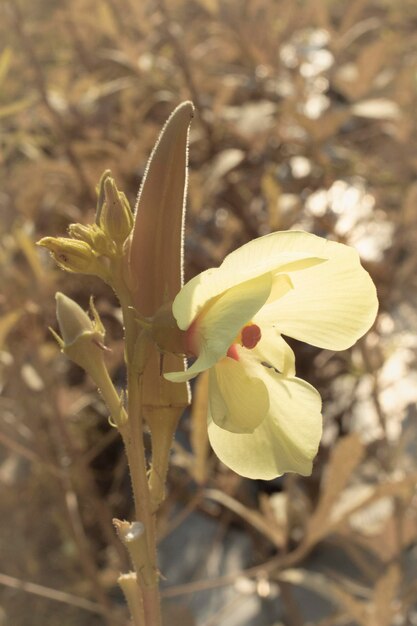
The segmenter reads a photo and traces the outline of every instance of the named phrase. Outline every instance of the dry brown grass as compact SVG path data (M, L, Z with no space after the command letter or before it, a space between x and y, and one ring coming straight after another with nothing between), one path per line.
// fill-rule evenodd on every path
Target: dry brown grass
M357 246L378 287L382 309L372 332L347 353L335 354L295 344L299 374L321 390L325 409L325 437L311 479L289 476L267 485L254 485L224 470L206 449L199 408L183 419L174 455L169 495L160 520L161 537L169 534L194 510L216 521L221 538L233 527L246 532L253 548L252 568L244 575L255 584L252 592L266 598L279 588L287 625L356 623L365 626L412 623L417 588L410 571L415 568L417 451L415 346L417 253L416 112L417 106L416 4L411 0L304 0L158 0L140 3L133 0L3 1L0 5L0 138L2 143L0 177L0 368L1 600L0 623L16 626L91 625L122 626L128 619L115 582L119 571L127 569L126 557L113 533L111 517L128 517L131 503L123 450L94 389L82 372L63 359L46 328L54 322L54 292L59 288L85 306L93 292L110 337L112 373L123 385L120 320L113 295L96 280L61 273L33 244L40 236L64 234L69 222L91 222L94 212L94 184L108 167L133 203L149 153L162 122L180 100L193 98L198 112L192 128L186 248L188 277L220 261L226 252L249 239L273 230L298 227ZM300 586L332 599L334 610L319 622L295 606L292 592ZM353 576L342 566L314 573L307 558L313 552L319 560L330 546L357 568ZM234 585L238 574L210 581L185 581L182 588L167 587L166 596L181 596L184 605L195 589ZM228 617L220 613L204 624L228 624Z

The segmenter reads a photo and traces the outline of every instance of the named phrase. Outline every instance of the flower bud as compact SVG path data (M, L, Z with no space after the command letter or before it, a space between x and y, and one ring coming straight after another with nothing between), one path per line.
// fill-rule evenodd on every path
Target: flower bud
M86 273L90 273L89 270L94 263L94 254L89 245L83 241L74 241L70 239L62 237L55 238L53 237L44 237L38 243L38 245L45 247L51 252L56 262L64 269L71 271Z
M101 376L103 366L103 356L105 331L98 314L92 302L90 304L94 317L93 321L76 302L58 291L56 297L56 311L61 337L52 331L63 352L72 360L88 372L96 381L98 372Z
M100 181L96 187L97 197L98 195L96 209L95 222L98 226L100 223L101 215L105 199L105 193L104 186L105 180L111 176L111 170L107 169L103 173L100 178Z
M90 225L85 225L78 223L73 223L68 226L68 233L70 237L78 240L83 241L91 247L93 243L93 236L92 229Z
M56 292L56 301L57 305L56 310L58 322L62 337L60 344L64 350L74 345L79 338L86 336L102 349L102 344L105 334L104 328L96 310L92 302L90 304L94 317L93 321L78 304L70 298L60 292Z
M94 332L94 327L93 323L89 317L79 305L74 301L60 292L57 292L56 297L57 306L56 310L58 322L64 344L67 346L73 344L79 336L87 332Z
M84 241L77 240L61 237L56 238L52 237L44 237L38 243L39 246L46 247L51 253L54 259L61 268L71 272L95 275L100 277L107 282L108 280L108 269L103 261L88 244Z
M95 224L87 225L76 223L74 224L70 224L67 231L72 238L83 241L89 245L93 251L99 255L110 256L114 254L115 250L113 242L109 241L109 239L100 227Z
M95 382L105 401L110 412L113 424L119 427L125 423L127 416L123 404L123 398L116 391L112 383L104 361L104 353L107 349L104 345L105 330L91 298L90 306L93 316L92 320L77 303L58 291L56 295L57 308L56 309L58 322L62 337L50 329L61 349L70 359L85 370Z
M109 177L104 179L104 184L105 201L102 208L100 219L100 225L105 234L119 247L121 247L131 232L133 225L133 215L127 199L123 192L119 192L113 179Z

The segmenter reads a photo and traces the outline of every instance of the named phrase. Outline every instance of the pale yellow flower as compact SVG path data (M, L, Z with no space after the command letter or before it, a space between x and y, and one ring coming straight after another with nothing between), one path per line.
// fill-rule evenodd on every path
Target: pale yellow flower
M299 231L273 233L250 242L227 256L219 268L207 270L188 282L177 295L173 303L173 313L179 328L185 332L186 352L198 358L186 372L175 372L164 375L173 383L188 380L204 370L209 370L209 438L214 451L225 464L241 475L253 478L271 479L290 470L303 475L310 475L322 432L321 399L315 388L295 376L295 360L293 352L283 338L283 334L322 348L341 350L348 348L370 328L375 318L378 305L375 287L369 275L361 266L358 253L351 247Z

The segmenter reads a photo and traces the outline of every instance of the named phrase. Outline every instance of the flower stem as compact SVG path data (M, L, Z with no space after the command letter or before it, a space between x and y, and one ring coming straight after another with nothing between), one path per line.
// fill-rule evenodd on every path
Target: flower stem
M142 397L142 375L146 359L147 339L137 324L128 293L124 294L119 291L118 296L122 307L125 329L125 354L127 369L128 411L128 420L120 422L119 429L125 446L131 479L135 510L136 521L141 522L144 528L144 536L143 549L133 558L138 586L142 601L144 617L144 623L135 624L135 626L162 626L161 617L155 529L155 516L152 511L150 488L147 473L147 467L144 443Z
M109 410L113 424L117 426L127 421L127 415L122 403L122 401L115 388L107 369L103 363L97 363L96 366L95 371L91 371L90 373Z
M141 592L146 626L161 626L160 604L158 578L155 527L155 520L151 510L151 503L147 472L143 439L143 430L141 408L141 381L133 370L128 372L128 411L129 419L120 429L125 446L130 471L135 508L135 514L136 520L141 522L145 528L146 546L140 556L139 562L134 563L137 575L137 581Z

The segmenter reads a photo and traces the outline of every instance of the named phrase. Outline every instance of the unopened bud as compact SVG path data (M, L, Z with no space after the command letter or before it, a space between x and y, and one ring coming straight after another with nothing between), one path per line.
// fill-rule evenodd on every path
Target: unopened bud
M89 271L94 264L94 254L89 245L85 242L62 237L55 238L53 237L46 237L39 240L38 245L48 248L55 260L60 266L69 271L85 273L93 273Z
M101 214L105 200L105 193L104 186L105 180L111 176L111 170L108 169L104 171L96 188L97 196L98 196L97 200L95 222L98 225L100 225Z
M100 227L95 224L87 225L76 223L74 224L70 224L68 228L68 233L72 238L83 241L89 245L93 251L99 255L110 256L115 252L114 244L108 238Z
M80 336L86 332L93 332L94 329L92 321L82 308L74 301L60 292L57 292L56 297L57 306L56 310L59 327L61 332L63 341L67 346L71 344Z
M59 327L62 337L52 331L63 352L73 361L82 367L96 379L96 370L101 372L103 365L103 356L105 331L98 314L92 302L89 303L94 317L93 321L77 303L58 291L56 295L56 301L57 305L56 310Z
M108 269L101 257L96 254L89 244L84 241L61 237L56 238L52 237L44 237L38 243L39 246L46 247L51 253L54 259L61 268L71 272L95 275L100 277L107 282L108 280Z
M58 291L56 295L57 310L56 308L58 322L62 337L50 328L61 349L70 359L85 370L92 378L97 385L106 403L111 415L112 423L119 427L128 419L123 406L123 398L118 395L112 383L104 361L104 351L108 350L104 345L105 330L98 313L91 298L90 307L93 316L92 320L77 303Z
M127 199L124 193L119 192L113 179L108 177L104 180L104 184L105 201L102 208L100 219L100 226L108 237L118 246L122 246L132 230L133 224L133 215Z
M78 240L83 241L92 247L93 241L93 236L92 229L90 225L85 225L78 223L71 223L68 228L68 234L73 238Z
M90 319L86 312L74 301L60 292L56 292L56 299L57 306L56 308L57 318L62 337L61 346L66 349L72 346L82 337L87 337L96 345L101 347L103 342L105 333L103 325L95 308L93 302L89 303L94 316L94 320Z

